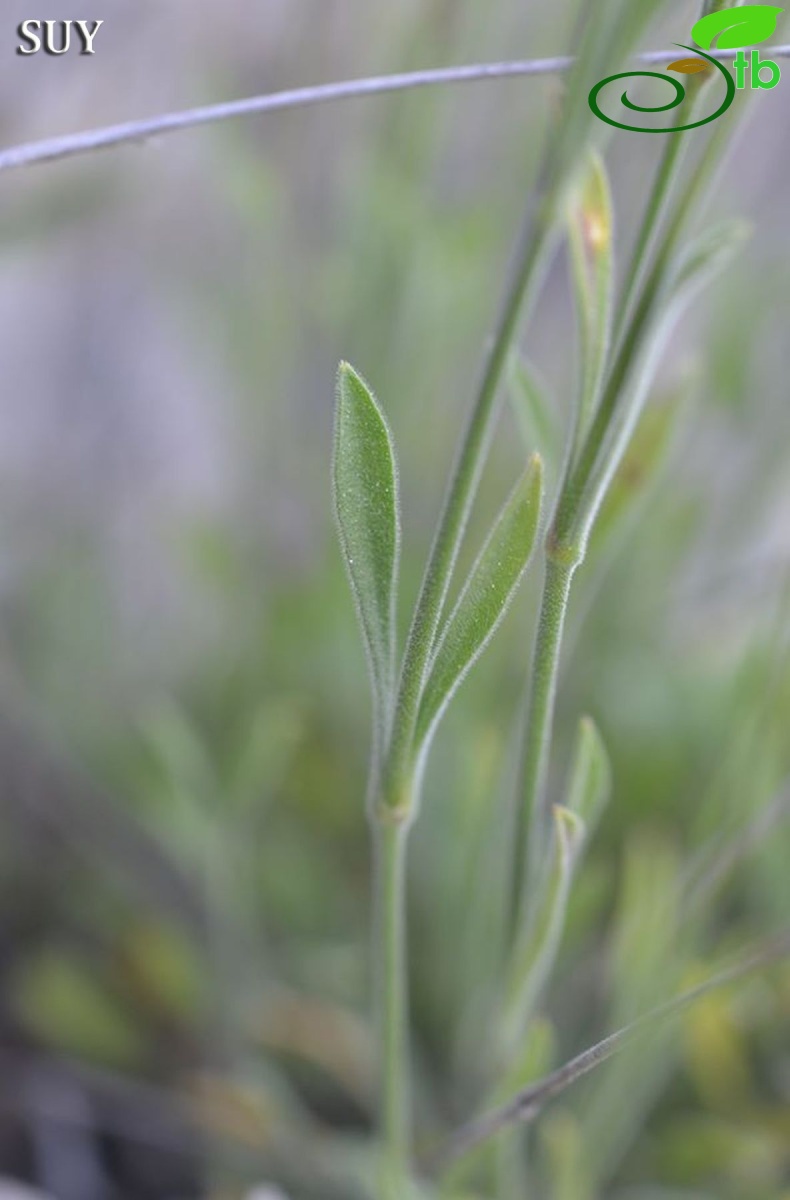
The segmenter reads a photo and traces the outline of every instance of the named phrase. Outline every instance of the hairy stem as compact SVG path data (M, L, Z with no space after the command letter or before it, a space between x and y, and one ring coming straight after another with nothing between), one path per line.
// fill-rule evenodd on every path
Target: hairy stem
M653 226L659 221L679 163L678 150L668 145L659 168L655 195L649 198L632 260L621 310L623 325L598 409L577 460L569 458L548 540L543 594L530 676L521 771L521 832L514 844L517 920L540 893L542 860L546 842L546 790L562 635L573 573L583 558L589 532L629 435L626 423L621 438L615 438L618 408L629 402L635 411L641 406L627 393L640 349L662 295L662 288L684 225L717 160L726 135L718 131L710 140L679 199L651 268L642 279L642 266L653 240ZM588 485L597 466L600 478L590 496ZM650 377L650 370L642 370L642 384ZM527 853L523 853L524 836L527 840Z
M381 1176L381 1200L407 1200L409 1193L410 1159L410 1111L407 1024L407 990L405 892L406 857L408 830L407 825L391 822L385 815L377 821L374 834L376 894L373 931L377 989L380 1086L380 1114L382 1145Z

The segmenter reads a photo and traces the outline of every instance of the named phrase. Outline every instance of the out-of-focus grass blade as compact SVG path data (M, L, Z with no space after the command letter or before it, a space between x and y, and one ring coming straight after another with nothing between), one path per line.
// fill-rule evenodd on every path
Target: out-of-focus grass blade
M538 882L533 901L533 914L524 931L513 960L503 1022L505 1047L509 1047L518 1040L551 974L562 938L569 896L576 868L584 843L597 822L611 791L611 770L608 755L597 728L591 718L583 717L579 726L565 793L565 804L554 809L555 823L551 862L544 876Z
M624 58L631 51L655 16L665 7L665 0L646 0L636 5L629 0L603 0L593 5L584 1L578 6L579 18L576 37L571 48L577 60L568 75L563 107L563 122L558 134L557 161L566 170L573 170L587 141L591 125L599 126L592 116L588 101L590 87L598 80L619 69Z
M297 704L289 700L275 701L270 700L257 707L240 729L228 768L227 793L241 814L259 814L284 775L304 732L304 717Z
M695 910L713 898L722 884L742 861L783 824L790 820L790 786L786 785L782 790L732 833L710 839L690 862L687 868L684 893L685 905Z
M676 846L653 831L641 830L628 842L611 935L611 1022L616 1028L653 1006L656 996L680 986L694 929L681 905L680 864ZM676 1061L676 1046L671 1031L666 1030L648 1043L625 1049L596 1082L596 1104L586 1107L581 1116L589 1174L598 1189L621 1160L668 1079Z
M550 860L545 881L532 916L524 929L514 954L507 991L502 1026L502 1043L504 1052L509 1053L523 1035L528 1020L552 970L563 934L568 900L576 861L585 837L584 823L578 814L563 806L555 806L554 811L554 826Z
M568 212L569 245L580 346L580 370L579 393L575 438L577 446L586 432L601 390L611 341L614 303L613 227L614 221L610 186L604 162L598 154L590 153L586 168L570 198Z
M534 454L528 466L502 509L443 629L430 664L418 721L417 740L421 743L428 736L466 674L482 653L508 609L532 553L539 525L542 491L542 459Z
M441 1163L449 1163L514 1125L531 1123L539 1116L545 1106L581 1078L612 1057L639 1036L656 1030L703 998L758 971L764 970L790 956L790 930L785 930L727 968L693 988L657 1006L576 1056L535 1084L525 1089L498 1110L484 1116L461 1129L451 1140L441 1158ZM628 1103L627 1093L621 1093L621 1103Z
M360 619L378 711L379 727L389 711L394 687L396 643L395 612L400 537L400 524L396 462L390 430L372 391L348 363L342 363L338 373L333 468L334 503L344 558Z
M751 235L751 227L748 222L736 219L731 219L716 224L703 232L690 242L681 255L670 285L675 294L687 299L697 289L701 287L727 266Z
M585 716L580 720L566 791L565 804L583 823L587 837L593 831L611 794L612 776L610 760L601 736L592 718Z
M638 503L651 489L667 460L667 456L675 437L682 410L685 406L689 389L693 390L693 379L684 381L665 399L647 404L610 486L592 533L590 557L595 562L600 561L604 549L632 515L638 516L642 509Z
M523 436L525 449L539 452L549 473L556 473L559 468L561 455L561 434L556 406L552 402L545 382L539 375L534 365L523 356L517 354L511 359L510 380L510 396L515 417Z
M667 234L639 306L643 310L623 344L628 354L622 354L625 376L620 379L620 365L608 381L596 423L608 406L607 424L586 483L571 482L580 497L577 535L585 539L642 413L644 404L670 333L679 315L701 288L724 268L744 242L748 226L741 221L729 221L710 229L691 242L678 256L676 265L671 268L674 234ZM650 312L656 315L652 322L644 319ZM689 187L689 196L693 195L695 187Z
M584 1156L584 1146L578 1121L569 1110L561 1110L547 1115L541 1127L541 1142L553 1187L553 1200L593 1200L592 1184L585 1167Z
M548 1073L556 1061L557 1037L554 1024L546 1018L537 1017L530 1025L527 1035L513 1051L489 1096L488 1105L495 1108ZM455 1171L442 1181L447 1189L447 1200L456 1196L456 1192L448 1190L454 1184L459 1187L469 1180L481 1181L488 1178L500 1185L497 1192L501 1191L503 1170L508 1176L512 1167L511 1153L520 1149L517 1141L514 1147L505 1141L499 1144L491 1143L481 1147L479 1152L456 1164ZM523 1187L513 1194L523 1194Z

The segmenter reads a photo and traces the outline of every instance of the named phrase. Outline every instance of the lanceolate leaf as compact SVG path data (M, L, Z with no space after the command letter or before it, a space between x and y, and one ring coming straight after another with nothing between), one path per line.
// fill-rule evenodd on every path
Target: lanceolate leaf
M506 1049L518 1041L551 974L562 939L569 897L577 865L587 839L597 823L611 790L611 770L607 753L597 728L589 717L583 717L580 723L565 792L564 804L554 808L554 829L550 858L543 875L538 881L532 901L532 909L523 928L511 967L508 995L503 1023Z
M752 229L746 221L731 219L719 223L704 231L686 247L682 254L673 279L673 286L679 293L702 285L729 264L731 259L747 241Z
M547 874L531 918L523 930L513 958L503 1021L503 1049L508 1052L518 1043L551 972L559 949L564 929L567 906L577 860L586 835L585 824L578 814L563 806L555 806L554 811L554 828L550 861L547 866Z
M515 417L522 432L526 449L541 453L548 473L559 468L561 453L561 438L556 407L552 403L545 383L531 362L517 354L512 358L510 371L511 399Z
M583 717L579 725L568 782L566 786L565 806L582 820L588 835L596 824L609 797L612 782L610 761L599 731L591 718Z
M641 504L650 494L665 464L694 380L693 374L687 373L668 395L648 404L641 416L611 484L592 533L591 542L591 559L600 563L617 534L637 519L641 511Z
M657 369L660 356L675 321L693 296L725 267L743 243L748 233L748 224L738 221L729 221L705 231L685 249L661 292L666 300L652 328L648 327L641 351L636 358L638 366L633 383L626 391L628 403L614 410L587 484L582 489L583 499L579 507L586 513L579 522L582 529L589 529L641 415L643 406Z
M380 719L388 710L392 697L395 663L395 607L400 531L396 462L389 428L373 394L359 375L346 363L342 363L338 375L333 468L334 501L342 548L362 627Z
M585 173L571 200L569 215L569 239L574 287L574 296L579 328L581 373L577 423L577 442L583 437L595 408L603 380L604 370L611 337L614 289L613 256L613 210L607 172L601 157L591 153Z
M702 17L692 28L692 39L705 50L711 49L715 43L718 50L733 49L755 45L768 39L774 34L780 14L784 11L782 7L758 4L752 4L734 8L725 8Z
M533 550L539 522L542 488L542 460L535 454L499 515L441 634L432 659L420 711L417 735L419 742L424 740L468 671L481 654L507 610Z

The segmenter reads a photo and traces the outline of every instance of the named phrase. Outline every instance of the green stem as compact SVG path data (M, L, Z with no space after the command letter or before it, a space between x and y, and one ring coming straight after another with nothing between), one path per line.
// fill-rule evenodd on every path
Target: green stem
M510 282L488 352L477 396L468 418L451 475L404 652L385 773L384 802L401 806L405 783L412 774L413 741L427 664L435 641L451 579L498 416L500 395L510 356L524 318L535 297L557 233L559 206L567 179L575 168L590 116L584 83L604 41L599 21L589 19L585 5L581 5L576 32L579 48L563 111L547 139L535 188L521 232Z
M620 339L633 313L634 302L649 265L651 254L658 237L671 193L678 176L688 144L681 132L668 135L640 223L630 260L627 276L622 288L616 342ZM701 86L690 79L687 83L688 93L678 115L678 124L685 124L686 120L691 118Z
M532 657L527 706L526 729L522 756L521 777L523 812L523 828L527 831L528 847L527 859L528 871L525 879L519 869L514 876L523 893L518 912L526 902L527 884L537 880L546 839L547 820L545 800L562 638L573 575L580 560L578 556L555 555L552 550L550 534L546 558L541 606Z
M408 1200L410 1172L410 1112L407 1023L407 988L405 886L408 826L388 820L385 812L377 818L374 832L376 895L374 918L374 955L376 962L380 1080L380 1115L382 1146L381 1175L381 1200Z
M545 186L539 189L522 232L512 280L489 352L476 401L469 416L452 473L417 603L405 651L391 747L387 793L394 798L400 795L399 779L410 770L409 760L426 666L432 649L451 578L481 475L499 409L497 402L513 344L518 334L522 317L536 291L551 242L550 235L554 227L554 189Z
M541 892L541 862L546 843L546 789L561 641L573 573L582 559L590 529L620 457L641 404L628 395L628 387L641 344L655 313L682 229L717 160L726 135L719 130L711 138L679 200L650 271L640 284L640 268L631 266L632 287L639 292L625 323L595 418L577 460L569 462L547 543L546 569L540 616L533 655L522 766L523 796L522 818L527 839L526 876L521 861L523 837L516 838L514 853L517 860L516 888L520 895L516 916ZM659 173L658 191L668 193L677 164L677 154L668 149ZM666 199L662 194L658 203L648 201L649 219L657 219ZM637 254L643 253L651 240L645 225L637 240ZM642 388L650 373L642 371Z
M729 135L726 124L712 135L676 204L672 217L654 261L642 285L616 350L598 410L576 462L571 465L562 489L555 521L556 542L561 545L571 544L584 547L605 491L622 453L626 438L618 435L622 408L626 408L625 427L637 417L639 406L633 404L629 392L630 379L639 360L639 350L664 296L664 288L680 238L689 216L708 182Z

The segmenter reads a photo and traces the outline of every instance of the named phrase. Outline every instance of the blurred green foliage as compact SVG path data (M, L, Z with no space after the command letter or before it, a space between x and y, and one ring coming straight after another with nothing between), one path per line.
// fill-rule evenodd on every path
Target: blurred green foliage
M113 238L129 230L155 310L170 314L170 336L215 381L226 465L219 502L174 506L157 494L128 561L115 557L102 480L75 474L86 495L61 510L3 479L3 535L13 562L32 544L45 547L3 584L3 710L6 777L0 869L3 1036L158 1085L208 1134L227 1194L268 1176L291 1188L293 1199L364 1196L373 1090L368 967L370 871L364 805L369 689L329 510L330 423L335 362L349 357L373 380L394 427L402 468L405 592L413 596L462 414L468 403L545 114L562 85L551 79L387 99L199 134L162 157L134 150L91 164L88 188L77 165L7 182L6 262L39 246L86 245L96 211ZM573 892L557 969L518 1075L526 1081L710 968L722 946L738 947L781 925L790 909L788 602L790 598L784 338L790 304L785 207L760 177L777 145L740 147L718 192L717 208L748 214L758 228L753 245L715 297L702 302L674 341L632 450L623 464L576 589L569 640L574 666L562 679L554 791L560 794L579 711L594 713L612 757L614 791ZM790 971L787 966L690 1009L680 1023L628 1051L548 1113L531 1140L532 1194L558 1200L785 1200L790 1194ZM478 1105L492 953L488 932L501 889L493 811L512 774L512 740L536 599L532 580L439 732L413 852L410 907L420 1149L425 1152ZM344 54L291 51L279 70L287 79L556 50L564 45L565 12L503 2L495 13L438 2L389 11L378 41L361 32ZM525 349L564 418L571 369L567 270L558 260ZM654 138L611 144L615 207L627 229L655 159ZM524 455L517 422L503 427L482 494L481 528ZM119 314L114 345L146 354ZM131 261L123 255L97 272L134 280ZM158 585L149 608L132 584L148 571ZM226 76L237 91L251 74L242 60ZM106 471L126 471L122 434ZM60 397L67 416L81 376ZM96 350L87 324L79 343Z

